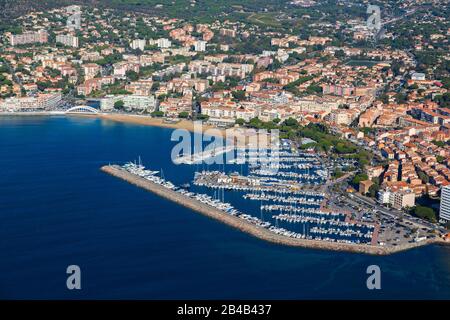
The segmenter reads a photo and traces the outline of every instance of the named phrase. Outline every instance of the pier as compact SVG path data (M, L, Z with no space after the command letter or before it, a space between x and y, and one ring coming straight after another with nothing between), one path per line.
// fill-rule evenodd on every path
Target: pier
M200 163L205 160L210 158L214 158L217 156L233 151L236 148L232 145L228 145L230 146L225 146L219 147L212 149L205 150L202 152L191 154L184 155L174 159L174 163L177 164L191 164Z
M101 167L102 171L110 175L121 179L155 194L161 197L221 222L260 239L277 244L298 247L340 251L344 251L377 255L386 255L405 250L424 245L432 242L427 240L419 243L415 243L401 246L382 246L367 244L340 243L316 240L293 238L285 236L272 232L268 229L254 224L244 219L229 214L213 206L204 203L156 183L129 172L117 165L110 165Z

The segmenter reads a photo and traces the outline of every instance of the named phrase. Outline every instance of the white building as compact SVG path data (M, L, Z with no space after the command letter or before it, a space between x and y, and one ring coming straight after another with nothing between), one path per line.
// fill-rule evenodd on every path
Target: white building
M194 47L195 51L199 52L203 52L206 51L206 41L199 40L194 43Z
M450 221L450 185L448 186L442 187L441 192L440 212L440 220L446 222Z
M144 51L146 44L146 40L138 39L136 39L131 42L130 46L133 50L137 50L138 49L142 51Z
M378 192L378 199L381 203L390 205L394 208L399 210L405 208L411 208L415 206L415 194L412 192L402 191L392 192L388 190Z
M171 46L171 41L169 39L165 38L161 38L156 40L150 39L149 41L149 45L156 45L160 48L170 48Z
M48 40L48 35L47 31L43 30L40 30L36 32L31 31L23 33L24 34L12 35L10 37L10 42L12 46L27 44L34 43L46 43Z
M59 43L63 44L63 45L77 48L79 46L79 42L78 37L68 34L66 35L57 35L56 38L56 42Z
M378 194L378 201L383 204L388 204L389 202L390 195L390 191L381 190Z
M57 107L61 101L62 97L61 93L49 94L40 94L35 97L14 97L6 99L3 103L0 103L0 109L7 111L27 111L51 109Z
M425 74L423 73L419 73L415 72L411 75L411 79L414 80L418 80L420 81L425 80Z
M100 107L102 111L110 111L114 109L115 103L119 101L123 101L125 109L129 111L145 112L143 111L151 112L155 111L157 105L157 101L154 96L127 95L110 95L101 99L100 103Z

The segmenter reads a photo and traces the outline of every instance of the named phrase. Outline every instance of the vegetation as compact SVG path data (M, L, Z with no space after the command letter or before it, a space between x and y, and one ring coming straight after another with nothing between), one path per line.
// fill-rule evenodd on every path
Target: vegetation
M152 117L162 117L164 116L164 112L160 111L153 111L151 114Z
M311 123L306 126L301 126L298 121L292 118L288 118L284 122L280 123L278 118L273 121L264 122L257 118L252 118L246 125L250 128L271 130L276 129L280 129L280 138L287 138L295 141L299 141L303 138L309 138L315 142L311 145L306 146L309 147L314 147L319 152L323 152L329 154L333 154L347 158L357 160L360 168L364 168L370 161L373 155L369 152L347 140L342 139L337 136L330 133L328 127L323 124L317 124ZM243 119L237 119L236 123L240 125L244 124Z
M232 94L233 98L237 101L240 101L245 100L246 96L246 95L245 91L241 90L236 90L238 91L233 91Z
M353 186L357 187L361 181L369 180L367 174L363 173L359 173L361 174L358 174L353 178L351 182Z
M178 114L179 119L180 118L185 119L189 117L189 113L185 111L181 112Z
M333 179L337 179L345 175L345 173L339 168L335 168L332 173L332 177Z
M434 210L431 208L418 205L413 209L412 210L412 214L416 216L434 223L435 222L437 222L437 216Z
M205 121L209 119L209 116L204 114L198 114L196 117L197 120L205 120Z
M123 100L119 100L114 103L114 107L115 109L119 109L120 110L124 108L124 102Z

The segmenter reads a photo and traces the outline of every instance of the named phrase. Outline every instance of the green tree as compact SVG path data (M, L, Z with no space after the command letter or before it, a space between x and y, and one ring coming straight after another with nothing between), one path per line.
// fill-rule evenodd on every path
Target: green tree
M380 186L377 184L372 184L374 185L370 186L369 191L369 196L373 198L376 198L378 193L380 189Z
M162 117L164 116L164 112L162 111L153 111L151 114L152 117Z
M435 211L431 208L418 205L413 210L413 214L416 216L434 223L435 222L437 221L437 217Z
M343 50L337 50L334 55L336 58L345 58L345 54Z
M418 173L419 178L423 181L422 182L426 184L427 183L429 183L429 178L424 172L420 171Z
M245 100L246 96L246 94L244 90L235 90L237 91L233 91L232 94L233 98L239 101Z
M359 173L361 174L357 174L352 180L352 184L355 186L359 186L359 183L362 181L368 180L368 178L367 174L363 173Z
M208 120L209 118L209 116L204 114L198 114L197 117L198 120Z
M137 81L139 78L139 74L136 72L132 70L128 70L126 73L127 78L128 78L132 81Z
M124 102L123 100L119 100L114 103L114 108L119 110L124 108Z
M241 126L245 124L245 120L241 118L238 118L238 120L237 118L235 122L236 124Z
M189 113L185 111L181 112L178 114L179 119L180 118L181 118L185 119L189 117Z
M291 127L297 127L298 125L298 121L296 119L292 118L289 118L284 121L284 123L285 125Z

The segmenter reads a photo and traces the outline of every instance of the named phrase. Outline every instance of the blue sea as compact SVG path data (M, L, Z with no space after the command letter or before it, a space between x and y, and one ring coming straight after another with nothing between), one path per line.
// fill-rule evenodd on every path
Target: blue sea
M152 170L163 170L165 178L179 184L191 182L196 166L175 166L169 159L175 142L171 140L172 129L168 129L120 123L92 118L72 117L0 117L0 299L450 299L450 247L432 245L385 257L286 247L264 242L101 172L98 168L109 163L123 163L141 156L143 163ZM381 290L368 290L366 284L368 265L379 265L381 269ZM78 265L81 270L81 290L68 290L66 268L70 265ZM239 197L228 193L225 198L241 201Z

